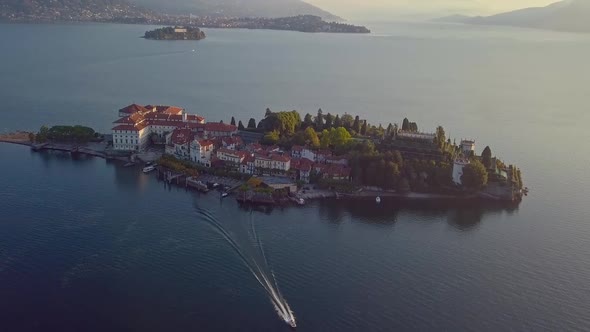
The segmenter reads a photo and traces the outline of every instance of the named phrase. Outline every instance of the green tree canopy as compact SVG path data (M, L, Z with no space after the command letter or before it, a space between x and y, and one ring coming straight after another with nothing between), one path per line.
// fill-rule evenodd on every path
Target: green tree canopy
M407 131L410 130L410 123L408 119L409 118L404 118L402 124L402 129L403 131Z
M330 129L334 127L334 118L332 114L330 113L328 113L325 117L325 121L324 128L329 130Z
M442 126L438 126L436 130L436 134L435 141L439 148L443 148L445 144L446 140L446 134L444 129Z
M334 120L334 126L335 128L342 127L342 122L340 116L337 114Z
M268 132L264 137L263 139L263 143L266 144L270 145L277 144L280 138L279 132L275 130L275 131Z
M360 134L361 130L361 125L359 116L357 115L354 120L352 127L352 130L356 132L358 134Z
M484 165L478 160L474 159L467 165L463 169L463 174L461 178L462 184L466 188L474 190L478 190L487 184L488 178L488 174L486 169Z
M492 154L491 150L489 146L486 146L481 154L482 160L483 165L488 169L492 167Z
M354 121L354 119L350 114L346 113L341 117L341 126L342 126L348 130L352 128Z
M234 117L232 115L231 119L230 124L234 126L236 125L236 121Z
M313 118L311 114L307 113L305 116L303 121L302 128L306 128L305 129L314 125L314 123Z
M343 127L337 127L339 128L334 128L330 131L331 139L331 143L335 148L339 148L347 144L352 138L349 132Z
M315 124L316 130L322 130L324 127L324 121L323 112L321 108L320 108L317 113L317 115L315 119Z
M245 129L243 124L241 120L240 120L238 124L238 130L243 130Z
M363 121L362 128L361 126L360 133L362 135L366 135L367 131L367 121L365 121L367 120Z
M250 129L256 129L256 120L254 118L250 118L250 120L249 120L247 128Z
M305 140L311 147L316 148L320 147L320 141L318 136L316 132L313 128L314 127L308 127L305 129L304 136Z

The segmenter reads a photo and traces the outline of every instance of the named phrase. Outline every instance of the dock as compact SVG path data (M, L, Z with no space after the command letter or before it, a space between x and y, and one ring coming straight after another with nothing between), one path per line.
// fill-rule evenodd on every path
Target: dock
M186 184L185 182L186 187L193 188L201 192L206 193L210 190L209 189L207 185L201 181L194 177L189 177L187 178L186 179Z

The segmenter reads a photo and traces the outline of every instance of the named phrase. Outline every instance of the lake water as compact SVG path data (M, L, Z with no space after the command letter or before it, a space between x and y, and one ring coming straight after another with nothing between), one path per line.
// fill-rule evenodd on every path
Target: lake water
M208 38L197 43L148 41L137 37L152 27L120 25L0 25L1 54L0 59L0 132L22 129L35 130L41 125L82 123L106 132L118 109L132 102L175 104L213 120L261 118L265 108L315 113L320 106L325 112L358 114L374 123L400 122L406 115L426 131L441 123L453 138L477 138L478 151L489 144L494 154L520 166L531 193L517 209L404 206L393 204L315 202L303 208L276 209L269 213L242 211L234 201L167 187L136 169L125 169L100 159L82 158L76 160L59 153L34 154L24 147L0 144L0 331L206 330L285 331L264 291L226 241L207 224L199 212L206 211L238 238L245 254L254 254L244 237L246 225L253 221L281 290L297 317L301 331L478 330L590 330L590 260L589 192L590 136L587 98L590 94L590 36L519 29L426 24L373 25L373 36L313 34L269 31L207 30Z

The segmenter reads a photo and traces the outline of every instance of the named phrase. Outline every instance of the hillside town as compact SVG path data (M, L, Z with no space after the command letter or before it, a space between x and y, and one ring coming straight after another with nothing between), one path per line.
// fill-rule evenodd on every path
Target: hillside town
M192 169L205 173L218 173L244 181L243 191L253 191L247 185L252 178L265 178L267 183L283 183L274 189L290 188L291 192L309 185L345 195L362 196L374 191L383 196L413 193L455 195L472 195L477 192L480 197L519 200L523 187L519 169L507 165L491 155L491 150L486 146L481 156L476 156L476 140L462 139L458 145L446 137L441 126L436 133L419 132L416 124L405 119L401 126L391 124L386 128L373 126L358 117L323 114L320 108L315 119L308 113L303 121L297 112L272 112L268 108L264 118L258 124L251 118L247 127L233 118L230 124L219 122L208 122L200 115L190 114L182 107L132 104L119 110L112 132L113 150L138 155L150 150L165 154L161 159L171 165L179 162L184 170Z

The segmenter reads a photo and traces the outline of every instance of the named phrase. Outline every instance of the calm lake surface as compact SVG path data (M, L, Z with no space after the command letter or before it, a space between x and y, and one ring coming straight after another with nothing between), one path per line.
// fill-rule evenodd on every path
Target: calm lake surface
M426 131L441 123L452 138L476 138L479 152L488 144L495 155L520 166L531 193L517 209L466 207L401 206L392 202L378 206L372 203L314 202L302 208L276 209L269 213L243 211L232 198L221 201L215 194L201 195L166 186L150 175L92 158L75 159L60 153L32 153L25 147L0 144L0 331L274 331L289 330L277 316L265 292L225 239L202 218L205 211L234 237L245 255L255 255L255 248L245 235L253 223L281 291L296 314L300 331L380 331L409 330L488 331L511 330L590 330L590 265L589 148L590 35L558 33L521 29L425 24L371 25L375 33L369 36L314 34L268 31L206 30L208 39L198 42L159 42L137 38L153 27L118 25L0 25L0 100L0 132L22 129L35 130L43 124L84 124L106 132L116 116L116 110L132 102L180 105L211 120L260 118L266 108L314 113L321 107L325 112L358 114L374 123L400 122L406 115Z

